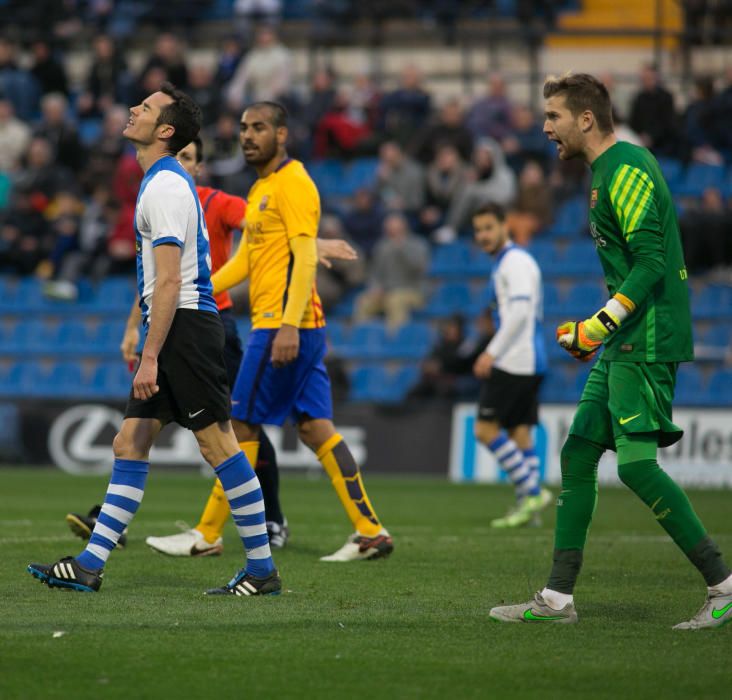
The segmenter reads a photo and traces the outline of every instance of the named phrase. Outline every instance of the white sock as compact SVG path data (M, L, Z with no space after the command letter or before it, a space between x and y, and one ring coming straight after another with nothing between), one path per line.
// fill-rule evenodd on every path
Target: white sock
M573 594L566 594L552 590L553 589L544 588L541 592L542 597L549 607L556 610L561 610L568 604L573 602Z
M727 595L732 594L732 574L724 580L718 584L712 587L708 587L708 591L710 595Z

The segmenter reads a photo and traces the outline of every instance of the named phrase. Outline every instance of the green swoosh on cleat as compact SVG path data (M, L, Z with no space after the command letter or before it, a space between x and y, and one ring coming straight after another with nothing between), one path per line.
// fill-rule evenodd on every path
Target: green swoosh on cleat
M727 605L720 609L714 609L711 614L714 619L719 619L729 611L732 607L732 602L727 604Z
M554 616L543 616L534 614L531 609L524 611L523 618L528 621L552 621L556 620L563 619L564 616L560 615Z

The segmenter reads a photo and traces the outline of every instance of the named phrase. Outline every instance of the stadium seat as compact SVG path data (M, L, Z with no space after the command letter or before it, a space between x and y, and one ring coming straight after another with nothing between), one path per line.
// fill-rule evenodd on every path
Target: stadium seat
M608 293L600 284L591 282L580 282L571 287L560 306L560 313L566 315L569 320L582 320L590 316L600 309L608 301Z
M457 283L446 283L436 289L433 294L426 307L422 312L430 317L443 317L460 312L464 313L468 311L471 305L471 292L470 288L467 284Z
M120 346L125 330L125 321L121 319L119 320L106 320L99 323L92 337L90 346L87 350L87 354L100 354L98 355L110 354L120 358Z
M463 278L471 273L471 249L468 244L461 241L454 242L437 246L433 248L429 275L439 277L459 277Z
M676 196L697 197L701 196L706 189L713 187L724 191L726 184L724 166L718 165L712 165L701 163L692 163L687 168L683 178L675 183L672 191Z
M41 388L40 377L40 366L35 361L29 360L22 360L9 366L5 372L0 376L0 393L5 396L12 397L25 396L23 397L37 396Z
M562 271L560 275L565 276L579 278L602 277L602 269L594 243L588 237L588 240L576 241L570 243L566 249L561 264Z
M55 340L57 352L65 354L79 354L88 353L90 349L95 349L95 343L91 342L90 334L85 323L79 320L68 319L70 320L62 320L57 329ZM122 336L119 336L117 343L117 350L119 347L119 342Z
M720 369L715 372L709 377L708 394L707 396L709 403L715 406L732 406L732 369Z
M105 278L97 288L95 296L92 302L94 312L120 314L127 313L131 307L136 291L133 278L120 276Z
M40 381L40 394L44 396L64 398L80 397L88 394L87 388L83 380L83 372L79 363L71 361L60 361L52 365L47 369L42 371Z
M676 380L675 393L675 403L682 405L701 405L709 403L709 395L706 389L702 373L698 367L687 363L679 366Z
M433 341L432 329L428 324L423 322L414 321L405 323L392 335L387 338L387 351L389 357L412 360L418 360L422 358L430 351Z
M548 228L543 231L541 235L552 238L576 238L587 226L587 212L588 206L586 197L580 196L568 200L561 205L556 213L554 221Z
M682 180L683 176L683 167L682 162L676 159L659 157L657 160L664 178L672 191Z
M345 323L336 319L334 320L328 320L326 328L326 334L328 342L333 349L334 354L341 355L341 349L349 344L350 333L350 329Z
M492 273L493 263L491 256L490 256L475 246L471 246L470 276L484 279L488 279Z
M97 397L121 399L126 398L129 394L133 376L128 367L120 360L114 361L108 361L100 363L93 372L89 386L89 392Z
M350 337L347 343L341 347L340 355L348 359L376 359L384 356L387 343L385 326L381 320L357 324L351 330Z
M732 308L732 287L715 285L710 285L703 288L698 292L692 290L691 295L691 310L693 318L719 319L728 317Z
M351 381L350 396L353 401L375 401L379 400L380 391L389 382L386 370L381 365L366 365L355 368L351 374Z
M376 181L379 160L375 158L358 158L349 165L346 170L347 189L349 195L355 193L358 189L365 188L372 188Z

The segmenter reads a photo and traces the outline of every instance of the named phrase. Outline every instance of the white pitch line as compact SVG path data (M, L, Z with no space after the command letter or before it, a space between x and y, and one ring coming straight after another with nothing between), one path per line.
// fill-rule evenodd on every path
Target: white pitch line
M10 544L21 544L33 542L68 542L71 537L69 534L64 536L39 536L17 537L0 538L0 546Z

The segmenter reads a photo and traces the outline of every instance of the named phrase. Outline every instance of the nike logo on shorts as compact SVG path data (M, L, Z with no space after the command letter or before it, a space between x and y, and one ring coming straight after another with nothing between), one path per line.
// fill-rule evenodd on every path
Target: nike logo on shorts
M188 415L189 419L190 419L194 418L200 414L205 411L205 408L193 413L189 412Z

